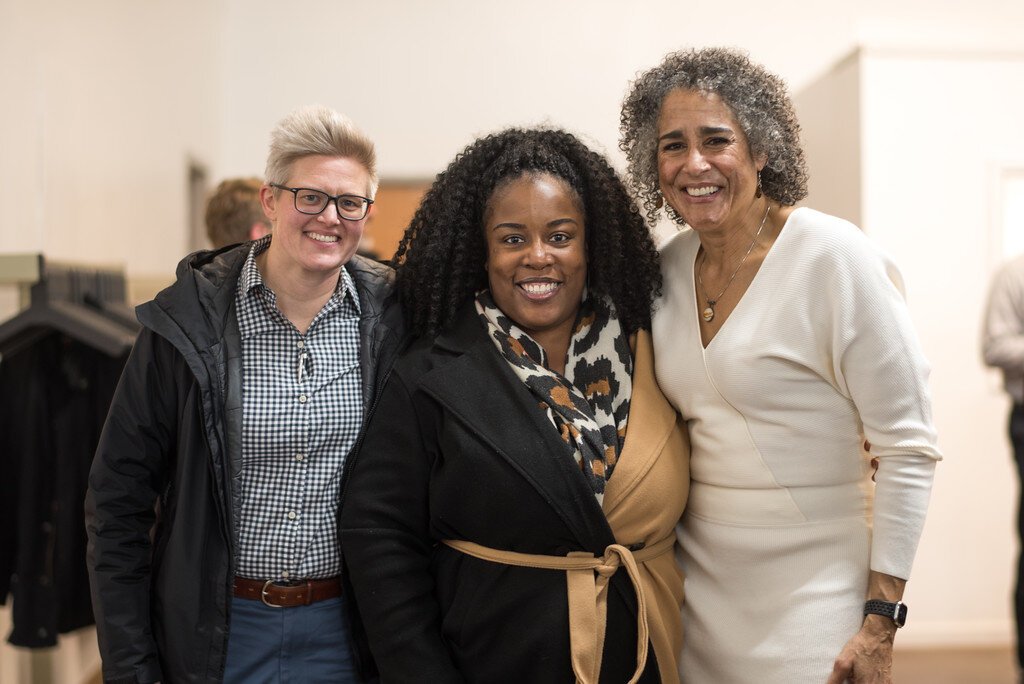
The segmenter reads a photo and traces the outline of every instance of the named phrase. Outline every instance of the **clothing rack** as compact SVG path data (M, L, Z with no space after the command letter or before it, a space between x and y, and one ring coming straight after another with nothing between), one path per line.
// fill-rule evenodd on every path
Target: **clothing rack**
M21 310L0 323L0 473L0 520L0 603L11 606L11 633L0 635L19 648L46 649L58 645L58 636L93 624L86 563L83 503L89 469L109 403L140 326L126 300L127 281L122 269L51 262L41 254L0 255L0 285L17 285ZM33 680L45 681L49 660L32 658Z
M26 308L0 325L0 360L13 355L42 337L57 331L113 357L118 357L130 350L139 327L134 315L126 303L127 286L123 271L107 268L78 266L48 262L41 253L24 255L0 255L0 282L15 283L29 290L29 302Z

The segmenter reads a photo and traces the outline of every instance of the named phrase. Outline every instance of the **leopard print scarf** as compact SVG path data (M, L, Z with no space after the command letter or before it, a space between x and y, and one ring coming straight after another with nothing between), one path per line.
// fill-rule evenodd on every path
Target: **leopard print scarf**
M585 297L575 323L566 361L564 376L549 370L545 350L496 307L488 289L476 295L476 308L500 354L535 397L559 433L600 503L603 499L605 484L611 477L625 438L632 387L631 379L633 359L629 344L610 302L596 301Z

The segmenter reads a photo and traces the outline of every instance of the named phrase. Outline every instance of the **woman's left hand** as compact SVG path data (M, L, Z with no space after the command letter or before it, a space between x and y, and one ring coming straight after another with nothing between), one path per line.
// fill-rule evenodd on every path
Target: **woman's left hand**
M868 615L861 629L845 646L835 661L833 671L826 684L892 684L892 662L893 640L896 628L892 621L882 616Z

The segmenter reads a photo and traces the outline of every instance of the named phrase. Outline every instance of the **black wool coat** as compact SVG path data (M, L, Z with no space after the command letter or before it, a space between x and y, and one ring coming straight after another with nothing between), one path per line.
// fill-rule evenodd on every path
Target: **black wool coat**
M383 683L426 682L530 682L534 684L575 682L571 664L565 572L503 565L468 556L437 542L446 539L467 539L496 549L559 556L578 550L599 555L616 541L599 503L545 413L500 356L472 308L466 306L452 328L432 342L420 341L395 364L350 472L340 530L348 572ZM625 572L616 572L611 581L601 682L627 682L636 668L636 595ZM654 654L650 649L642 682L659 681Z
M82 503L93 455L115 387L127 356L114 358L55 331L0 362L0 484L0 605L11 595L13 627L8 641L15 646L41 648L57 646L59 635L94 623L85 561L86 541Z

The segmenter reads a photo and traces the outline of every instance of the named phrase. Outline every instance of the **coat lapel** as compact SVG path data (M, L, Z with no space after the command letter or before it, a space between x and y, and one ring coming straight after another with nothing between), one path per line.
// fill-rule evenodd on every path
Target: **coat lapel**
M610 516L617 507L627 501L630 493L634 490L654 464L676 424L676 412L660 392L655 376L652 341L649 332L642 330L636 336L632 395L625 442L614 472L606 487L603 506L605 513Z
M499 355L473 310L463 308L452 329L438 337L436 344L460 355L455 359L429 372L421 380L421 387L462 421L466 428L478 436L501 458L506 460L528 485L535 489L574 534L582 547L600 554L614 539L604 514L573 459L565 451L565 447L547 416L537 406L537 401Z

